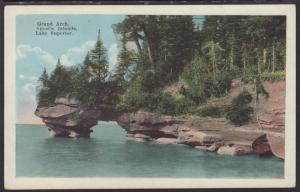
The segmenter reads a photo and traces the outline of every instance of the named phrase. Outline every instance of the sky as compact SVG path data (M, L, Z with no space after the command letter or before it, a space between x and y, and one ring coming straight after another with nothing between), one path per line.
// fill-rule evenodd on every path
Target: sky
M108 51L109 65L111 69L116 65L118 50L117 38L112 29L112 24L116 24L124 19L124 15L18 15L16 21L16 117L17 123L41 123L40 119L33 114L37 105L36 98L36 91L38 84L37 80L45 67L49 73L55 68L58 58L60 58L62 65L69 66L82 63L88 50L92 49L95 43L99 28L104 45ZM72 33L58 36L51 34L51 31L57 32L57 21L63 27L73 27ZM52 23L54 30L40 30L36 27L46 28L50 26L39 26L39 23ZM47 32L47 34L41 35L42 31ZM60 32L69 32L67 29ZM68 26L64 26L66 22Z

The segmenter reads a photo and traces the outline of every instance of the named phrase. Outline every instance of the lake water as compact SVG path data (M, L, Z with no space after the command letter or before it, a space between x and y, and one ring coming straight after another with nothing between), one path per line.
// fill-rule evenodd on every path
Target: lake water
M90 139L79 138L79 139L57 138L50 136L48 131L43 125L17 125L16 130L16 137L17 141L16 150L16 173L17 177L122 177L167 177L220 178L282 178L284 173L284 162L274 157L264 158L256 156L223 156L182 145L162 145L146 142L144 143L126 140L124 130L114 123L100 123L93 128L93 132Z

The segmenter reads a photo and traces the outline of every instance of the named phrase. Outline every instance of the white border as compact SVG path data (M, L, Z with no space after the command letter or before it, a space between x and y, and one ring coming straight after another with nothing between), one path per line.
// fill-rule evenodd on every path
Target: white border
M5 43L4 64L5 87L4 112L5 116L4 149L5 155L4 159L5 167L4 171L5 189L66 189L125 188L232 188L243 187L247 188L254 187L258 188L273 187L294 187L296 179L296 158L295 154L296 148L296 124L295 120L296 108L296 58L295 49L296 51L295 5L191 5L121 5L102 5L96 6L75 5L71 6L9 6L5 7ZM16 142L15 133L15 86L16 30L16 16L22 14L109 14L114 15L118 14L149 15L255 15L286 15L287 19L287 27L286 84L286 131L285 135L286 147L286 154L284 179L197 179L185 178L167 179L123 178L16 178L15 171L15 146Z

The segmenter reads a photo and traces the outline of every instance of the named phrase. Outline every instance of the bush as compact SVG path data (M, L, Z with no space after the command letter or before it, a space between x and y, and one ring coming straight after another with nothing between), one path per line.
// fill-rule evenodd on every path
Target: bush
M163 114L168 115L178 115L183 114L188 112L191 106L193 106L193 102L180 93L173 93L163 92L161 88L157 87L157 88L150 91L149 90L150 87L149 84L145 88L145 82L141 77L137 77L131 84L128 88L123 95L121 95L120 99L117 105L117 109L121 111L133 112L137 111L141 109L146 111Z
M122 111L133 112L134 112L142 108L143 108L145 100L147 95L146 94L142 89L141 82L139 78L136 78L131 84L128 88L123 95L120 96L120 100L116 106L118 110Z
M191 63L192 64L187 66L182 74L182 78L186 84L186 88L184 94L193 101L197 104L203 102L212 96L219 97L226 95L231 85L231 81L234 76L225 71L216 74L215 79L212 72L208 70L209 66L200 58L198 58Z
M159 103L156 104L156 108L155 112L162 114L171 115L179 115L183 114L188 113L191 107L192 105L193 107L193 102L189 99L184 96L185 95L178 94L166 93L162 93L160 97L160 99Z
M155 72L152 70L147 70L143 72L140 77L141 85L144 90L148 92L153 92L158 88L162 86L162 81L160 79L159 74Z
M244 90L244 91L240 93L237 97L233 99L231 104L228 108L227 110L226 117L228 119L233 123L239 125L241 125L249 121L253 112L253 108L250 106L248 105L250 104L252 100L252 96L251 95L248 91Z
M213 85L211 91L213 96L218 97L224 96L230 90L232 78L232 75L224 71L225 72L219 73L217 73L216 78L217 79L213 80Z
M180 115L189 113L192 106L193 106L193 102L189 99L187 98L183 98L185 99L182 99L178 101L177 102L175 106L175 115Z
M224 113L224 110L222 108L213 106L209 106L211 107L204 107L197 109L194 113L199 116L207 117L208 116L218 118L222 117Z
M185 84L185 88L184 95L192 100L197 104L204 101L211 96L211 89L213 84L212 80L212 76L210 72L207 70L208 68L206 64L201 58L196 58L191 64L186 66L183 73L182 74L182 79L184 80Z

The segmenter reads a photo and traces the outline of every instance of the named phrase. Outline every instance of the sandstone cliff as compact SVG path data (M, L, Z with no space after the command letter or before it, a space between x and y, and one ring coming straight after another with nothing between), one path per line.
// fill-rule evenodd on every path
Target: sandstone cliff
M55 136L74 137L89 137L91 131L90 128L97 124L97 120L108 121L117 121L119 125L125 129L127 133L127 139L142 142L149 141L161 144L183 144L224 155L239 155L252 154L267 155L274 154L280 158L284 158L284 139L285 93L285 81L273 82L264 82L264 86L269 94L269 98L259 97L259 102L253 102L253 106L255 110L254 121L242 126L236 126L230 123L226 119L220 118L207 118L192 116L187 118L159 115L142 111L135 113L125 113L121 114L106 106L99 106L91 108L83 108L78 101L61 98L56 100L54 107L38 108L34 114L40 117L49 129ZM238 79L233 81L229 99L231 99L237 95L245 88L254 95L253 86L242 84L241 80Z

